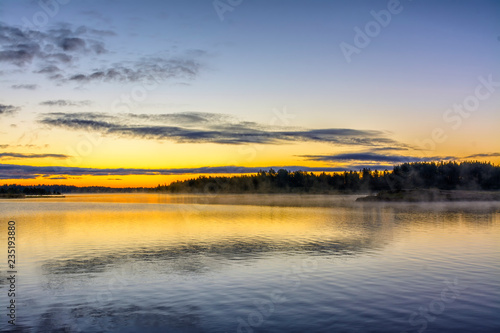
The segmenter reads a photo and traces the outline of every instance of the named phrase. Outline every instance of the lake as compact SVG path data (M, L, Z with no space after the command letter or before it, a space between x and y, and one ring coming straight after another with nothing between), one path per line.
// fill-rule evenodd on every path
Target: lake
M403 204L357 203L354 196L292 195L233 195L90 194L51 198L0 200L1 242L3 251L2 276L7 276L7 221L16 221L16 327L18 332L473 332L500 332L500 202ZM0 330L9 331L7 312L9 281L4 277L0 283L1 315Z

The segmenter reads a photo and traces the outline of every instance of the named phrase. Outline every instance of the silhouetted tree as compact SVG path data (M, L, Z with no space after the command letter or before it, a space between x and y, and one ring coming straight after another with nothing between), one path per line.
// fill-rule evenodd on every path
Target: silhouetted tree
M167 186L158 186L156 190L174 193L182 192L215 193L313 193L334 193L377 192L383 190L397 190L419 188L500 190L500 167L485 162L439 162L417 162L415 163L405 163L395 166L392 171L385 170L381 172L364 168L358 172L354 171L348 171L328 174L324 172L317 175L301 171L290 172L284 169L264 171L260 170L257 174L229 177L209 177L201 176L195 179L175 182Z

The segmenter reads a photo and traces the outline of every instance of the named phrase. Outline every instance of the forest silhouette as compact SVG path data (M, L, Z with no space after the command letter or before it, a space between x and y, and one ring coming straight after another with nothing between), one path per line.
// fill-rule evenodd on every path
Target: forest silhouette
M349 171L334 173L316 173L300 171L289 171L285 169L261 171L255 174L232 176L205 176L158 186L153 188L141 187L112 188L100 186L80 187L69 185L0 185L0 197L16 197L20 195L55 195L69 193L120 193L143 192L176 193L307 193L315 194L370 193L384 191L395 191L413 189L468 190L485 190L489 191L500 190L500 167L488 162L469 161L460 163L456 162L424 162L406 163L394 166L392 170L377 171L366 168L359 171Z
M387 190L424 189L459 190L500 190L500 166L496 166L488 162L424 162L406 163L395 166L392 171L380 171L364 168L359 171L348 171L330 174L325 173L315 174L311 172L296 171L292 172L285 169L260 171L256 174L229 177L221 176L203 176L193 179L174 182L168 185L158 185L155 190L159 192L180 193L348 193L377 192Z

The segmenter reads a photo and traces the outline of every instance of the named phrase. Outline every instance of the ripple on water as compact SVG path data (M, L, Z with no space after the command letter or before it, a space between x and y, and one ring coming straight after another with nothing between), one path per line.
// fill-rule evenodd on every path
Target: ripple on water
M299 207L300 199L293 202L295 207L261 206L265 199L245 198L245 205L224 205L220 196L212 205L200 204L200 197L151 199L148 195L135 197L97 197L71 198L68 202L48 203L32 201L2 203L0 217L13 216L24 233L20 247L22 253L19 304L24 308L19 317L19 326L26 331L113 332L234 332L238 330L274 332L414 332L425 326L425 332L499 332L500 285L499 208L491 205L354 205L351 199L330 204L330 198L324 196L321 207ZM460 294L442 309L436 303L451 284L460 289ZM420 308L430 312L436 306L432 321L418 313ZM308 206L315 202L315 198L307 198ZM0 330L7 329L3 321Z

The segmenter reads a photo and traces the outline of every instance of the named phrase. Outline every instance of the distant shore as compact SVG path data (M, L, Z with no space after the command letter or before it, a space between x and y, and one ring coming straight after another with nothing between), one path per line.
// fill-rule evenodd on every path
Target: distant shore
M380 192L376 195L368 196L359 198L355 201L366 202L440 202L463 201L500 201L500 192L498 191L493 192L485 191L448 190L428 189L410 189L412 190L384 191Z
M0 199L12 199L25 198L26 196L24 194L20 193L0 193Z
M0 193L0 199L16 199L35 198L62 198L66 197L62 195L27 195L20 193L10 193L4 194L6 193Z

